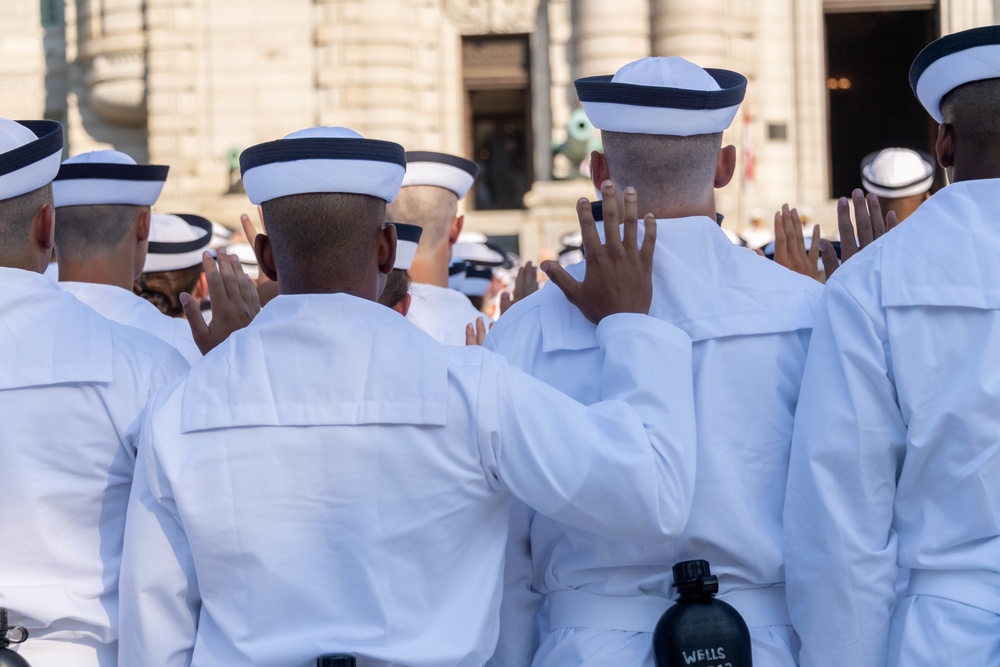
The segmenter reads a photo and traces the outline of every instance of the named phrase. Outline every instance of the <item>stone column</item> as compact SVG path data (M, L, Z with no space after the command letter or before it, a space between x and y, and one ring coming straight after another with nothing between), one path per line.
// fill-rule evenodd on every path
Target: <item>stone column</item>
M575 14L576 77L612 74L623 65L634 60L650 55L649 0L579 0L574 6Z
M661 56L682 56L704 67L721 67L727 64L727 29L728 17L726 0L655 0L652 14L653 54Z
M43 48L43 33L38 0L4 0L0 5L0 90L4 91L3 116L12 119L22 119L41 118L45 109L45 60Z
M940 20L942 35L945 35L972 28L993 24L999 17L995 16L995 8L1000 8L1000 2L988 0L940 0Z

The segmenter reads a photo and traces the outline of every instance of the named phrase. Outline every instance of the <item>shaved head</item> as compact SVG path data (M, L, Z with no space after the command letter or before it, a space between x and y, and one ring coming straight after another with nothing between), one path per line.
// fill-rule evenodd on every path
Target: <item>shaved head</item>
M269 239L278 274L300 283L325 283L333 280L351 285L377 257L379 238L385 219L385 201L379 198L365 195L336 193L313 193L282 197L264 202L262 206L266 234Z
M436 248L448 243L450 226L457 214L458 206L458 197L451 191L441 187L421 185L402 187L395 201L386 207L386 219L392 222L397 222L419 226L424 230L420 240L420 246L428 248Z
M13 198L0 201L0 262L6 265L18 258L23 254L27 247L31 230L31 223L42 207L53 202L51 183L40 188Z
M942 100L941 111L944 123L952 124L962 139L963 149L970 152L973 159L993 159L1000 148L1000 79L989 79L965 84L948 93Z
M703 195L713 190L715 170L722 142L722 133L683 137L613 132L603 131L602 136L604 151L612 177L621 186L634 186L647 200L656 198L659 192L664 197L681 195L684 199Z
M57 218L60 223L56 225L55 244L60 257L73 261L84 262L112 251L120 245L140 215L150 207L127 205L83 205L57 208Z

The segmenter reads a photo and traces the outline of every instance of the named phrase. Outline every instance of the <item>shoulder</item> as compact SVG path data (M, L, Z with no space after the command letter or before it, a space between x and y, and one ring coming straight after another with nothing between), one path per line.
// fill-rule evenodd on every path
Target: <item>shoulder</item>
M113 345L116 357L120 357L130 364L155 371L162 369L181 371L186 369L188 365L175 348L153 334L132 326L111 322L111 329Z
M499 318L488 334L487 340L495 346L507 345L533 335L540 334L542 290L539 290L514 304ZM552 288L543 287L543 290Z

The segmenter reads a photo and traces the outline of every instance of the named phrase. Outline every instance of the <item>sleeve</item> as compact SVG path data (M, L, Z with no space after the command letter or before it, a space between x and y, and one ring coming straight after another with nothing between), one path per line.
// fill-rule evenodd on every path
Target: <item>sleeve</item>
M605 359L599 376L592 379L602 388L601 402L586 407L491 355L484 361L478 404L479 448L487 477L496 488L506 490L540 512L556 520L603 536L644 544L656 543L683 530L690 510L695 468L695 432L690 338L674 326L644 315L619 314L603 319L596 332Z
M864 667L885 664L890 616L896 600L896 540L892 525L897 476L902 464L906 432L891 378L884 323L872 318L838 281L828 283L820 314L812 335L795 420L784 515L787 592L793 624L802 639L801 664Z
M499 635L494 655L487 663L487 667L523 667L530 665L540 645L540 629L538 623L538 616L546 597L532 588L533 572L530 539L531 522L535 514L534 510L515 498L511 498L509 510L510 521L505 559L503 596L501 601Z
M178 518L167 481L159 470L152 441L154 419L147 415L143 426L131 498L128 506L119 589L119 664L124 665L156 665L160 667L188 667L191 663L200 609L200 597L190 547Z

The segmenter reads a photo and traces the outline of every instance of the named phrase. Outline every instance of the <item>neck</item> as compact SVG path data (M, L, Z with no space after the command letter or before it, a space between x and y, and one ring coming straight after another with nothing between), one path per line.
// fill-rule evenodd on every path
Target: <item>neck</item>
M1000 178L1000 156L991 156L985 159L956 159L948 174L953 182Z
M135 278L134 271L135 262L133 254L119 251L81 261L63 255L59 256L59 281L64 282L68 281L111 285L132 291Z
M409 272L413 281L419 283L433 285L440 287L448 287L448 272L451 256L451 247L446 242L435 248L426 248L420 245Z
M284 295L333 294L341 293L372 301L377 301L381 291L381 284L378 273L364 276L357 280L345 280L340 277L318 277L287 275L278 277L279 294Z
M661 197L654 200L644 200L637 189L638 203L638 212L640 219L647 213L651 213L658 219L667 219L703 216L715 219L717 211L713 192L700 201L681 198L674 200L665 199Z

